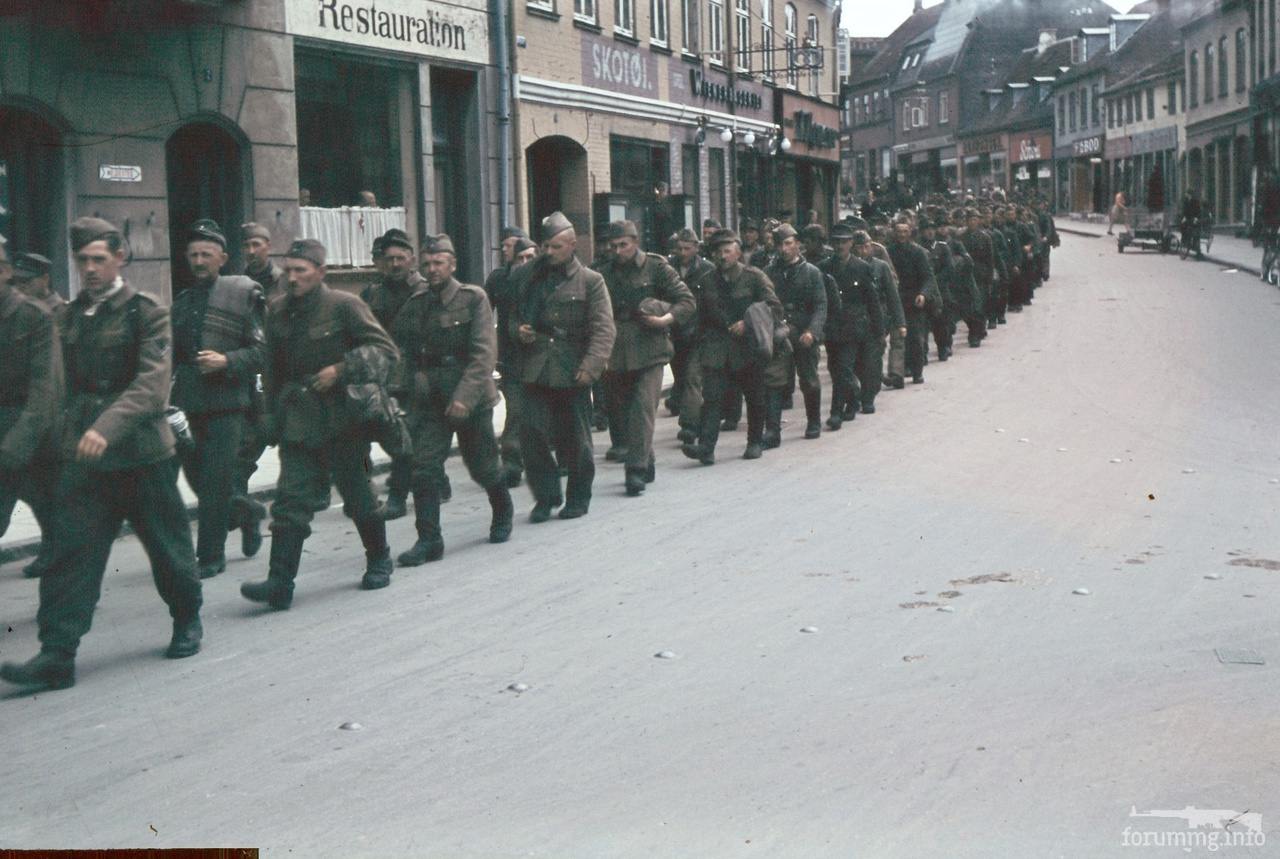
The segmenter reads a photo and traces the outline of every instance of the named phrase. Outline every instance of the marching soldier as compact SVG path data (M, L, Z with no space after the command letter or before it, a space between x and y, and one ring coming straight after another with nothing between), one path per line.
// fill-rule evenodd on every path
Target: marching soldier
M889 330L879 337L881 358L885 350L885 335L896 335L900 341L906 336L907 330L904 311L895 273L890 263L876 254L878 249L882 251L884 247L873 241L869 233L863 230L855 230L853 244L854 253L871 267L873 275L873 286L881 305L882 315ZM875 414L875 399L881 389L883 378L882 373L876 373L875 378L865 378L859 375L861 408L863 414ZM847 405L846 420L850 410Z
M148 555L157 588L173 619L173 634L165 656L184 658L199 652L203 633L199 615L203 599L186 511L173 474L174 436L164 416L172 371L168 309L130 286L119 273L126 262L122 233L113 225L99 218L80 218L70 226L70 242L83 289L58 318L67 393L62 448L64 460L55 495L54 558L40 581L40 601L37 617L41 652L25 664L6 663L0 670L0 677L14 684L59 689L74 684L74 660L81 638L89 630L111 548L123 521L128 519Z
M976 264L963 240L963 232L965 228L965 216L961 210L955 210L952 214L947 240L951 252L954 267L952 289L947 308L947 314L952 333L956 332L959 321L965 321L968 344L971 348L978 348L986 335L984 317L982 312L983 294L975 278Z
M745 318L750 305L763 301L772 313L775 324L782 322L782 307L767 277L759 269L743 265L740 239L734 231L722 228L709 239L717 267L715 273L704 280L698 308L699 342L697 359L702 370L704 401L698 441L682 445L683 455L707 465L714 464L725 391L732 377L745 397L748 422L747 443L743 459L759 459L762 455L762 443L765 415L765 394L762 361L753 351L747 335Z
M1005 324L1016 280L1020 275L1016 250L1016 236L1012 241L1004 223L1003 208L998 208L990 213L985 223L995 246L999 260L999 275L996 288L993 292L993 307L988 310L987 326L989 331L998 324Z
M244 432L237 460L232 503L232 526L241 530L241 550L245 557L254 557L260 548L263 540L258 525L267 515L264 506L251 498L248 489L248 484L266 447L262 435L263 399L260 375L250 392L251 403L244 422ZM260 286L264 299L264 308L285 292L287 286L282 269L271 260L271 234L265 226L252 222L240 225L243 238L242 249L246 260L245 274Z
M938 288L928 255L922 247L912 240L912 225L904 218L899 218L894 225L893 238L889 250L899 281L899 290L907 323L905 370L910 373L914 384L922 384L928 332L928 302L938 300Z
M363 291L361 296L384 331L391 332L397 315L409 298L423 283L421 275L417 272L414 246L404 231L397 228L391 228L380 237L378 265L381 277ZM411 486L412 458L408 456L393 456L387 483L388 494L383 507L383 515L388 521L406 516L406 503ZM404 389L402 380L393 377L388 386L390 392L403 398ZM442 500L452 493L442 488ZM392 373L398 375L400 367Z
M693 318L671 328L674 352L671 362L673 382L667 403L667 409L678 416L680 429L677 437L681 443L696 442L703 402L701 373L696 358L697 327L696 308L704 279L716 270L714 265L699 254L700 244L696 234L686 227L674 235L674 251L670 261L680 279L690 290L695 300L695 310Z
M967 323L971 347L975 342L975 333L981 333L981 337L976 338L979 344L990 329L991 319L988 308L992 307L992 296L996 289L996 279L999 273L999 256L991 234L982 228L982 217L976 209L969 209L964 212L965 228L958 238L973 262L973 274L979 295L978 315L983 317Z
M344 513L355 522L368 562L360 587L372 590L389 586L392 568L385 526L367 475L370 443L360 416L354 415L343 390L352 378L351 364L388 364L397 360L397 348L362 300L324 284L326 251L321 243L310 239L295 241L284 257L289 292L270 306L266 324L266 358L264 363L265 425L268 441L278 444L281 469L272 509L272 542L267 580L240 586L243 597L281 610L290 608L303 547L315 512L328 508L331 484L336 485L344 503Z
M577 237L573 226L562 213L556 212L544 219L541 225L544 255L515 272L514 278L520 299L514 320L526 406L521 428L521 444L528 482L536 502L529 520L537 524L548 520L553 509L564 502L559 518L572 519L588 514L594 476L591 415L591 387L602 375L616 336L608 290L602 276L582 266L575 256ZM554 449L569 473L564 497L562 493Z
M805 259L798 234L791 224L784 224L773 233L777 256L764 273L773 285L776 296L782 307L788 334L786 347L777 348L764 374L767 390L765 426L762 443L767 450L781 445L781 420L784 392L797 376L804 401L807 421L804 438L815 439L821 435L821 386L818 372L819 350L827 317L827 294L825 281L821 271Z
M449 235L430 236L420 255L424 280L396 317L393 339L402 346L406 383L410 390L409 413L413 452L412 485L418 538L413 547L398 557L400 566L414 566L441 559L445 550L440 525L440 478L456 432L461 454L470 475L488 494L492 512L489 542L502 543L510 537L514 507L500 464L498 445L493 429L493 407L499 400L493 376L497 358L497 340L490 304L482 288L456 281L456 253Z
M626 495L638 497L656 476L652 445L655 417L665 366L675 354L668 330L689 320L697 310L693 294L662 256L640 251L638 229L632 221L619 221L608 225L612 260L602 271L609 293L617 331L604 380L609 407L609 429L616 447L624 450Z
M949 243L938 236L938 225L931 216L921 215L917 225L921 245L928 253L938 286L940 300L927 308L929 315L929 326L933 335L939 362L945 362L951 357L954 331L946 308L954 303L953 292L958 288L956 282L957 275L953 254Z
M217 224L206 220L195 223L187 234L186 257L193 283L174 298L172 312L174 378L170 399L188 418L193 444L177 448L182 467L199 500L196 553L200 578L210 578L225 570L225 544L231 517L237 457L240 452L245 421L263 359L263 294L256 282L245 276L219 276L219 271L227 263L226 240Z
M511 331L510 320L515 308L516 298L511 289L510 272L524 262L516 258L523 246L531 251L535 248L523 230L517 227L507 226L501 231L501 264L493 270L485 281L484 289L497 322L497 365L500 375L500 388L505 405L504 425L500 437L500 449L507 486L513 488L522 482L524 468L519 445L519 423L522 410L521 406L519 374L516 364L517 350Z
M51 448L61 397L61 348L56 332L54 308L62 302L48 287L49 260L34 254L17 254L12 265L6 260L4 244L0 239L0 495L7 513L18 500L26 501L35 516L42 535L38 556L22 570L29 579L41 576L48 568L52 554L53 495L56 483L57 465ZM49 297L57 297L57 305Z
M875 388L880 381L884 331L884 314L874 286L875 276L872 266L852 253L855 233L847 224L836 224L830 233L836 251L826 262L824 273L831 277L839 293L839 301L835 315L829 311L825 328L828 366L832 379L831 408L827 425L832 431L841 429L847 405L854 407L847 413L856 417L861 391Z

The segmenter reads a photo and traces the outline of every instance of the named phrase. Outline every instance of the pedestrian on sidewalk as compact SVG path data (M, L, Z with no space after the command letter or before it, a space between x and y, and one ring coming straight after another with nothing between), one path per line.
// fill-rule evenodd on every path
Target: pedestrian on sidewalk
M1127 215L1126 198L1124 192L1117 192L1115 195L1113 205L1110 209L1109 214L1109 226L1107 231L1107 235L1113 235L1113 230L1116 224L1124 225L1127 224Z
M126 259L123 234L109 222L93 217L77 219L70 227L70 242L83 289L59 317L66 395L61 450L63 462L54 501L54 553L49 570L41 577L37 622L42 651L24 664L7 663L0 667L0 677L13 684L61 689L74 685L74 661L81 640L90 628L111 550L123 522L128 519L150 559L156 587L173 618L173 634L165 656L187 658L200 650L203 631L199 616L202 593L185 505L178 491L173 463L175 439L165 417L172 371L169 310L149 296L134 289L120 274Z

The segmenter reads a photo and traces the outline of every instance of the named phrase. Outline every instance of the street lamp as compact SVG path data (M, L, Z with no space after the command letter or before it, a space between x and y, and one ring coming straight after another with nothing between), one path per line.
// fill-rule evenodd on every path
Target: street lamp
M780 150L784 152L789 151L792 145L790 139L783 136L779 145Z
M748 130L743 137L743 143L749 147L754 146L756 141L756 137L753 131Z
M733 140L734 133L730 128L726 127L720 131L720 140L724 143L728 143Z

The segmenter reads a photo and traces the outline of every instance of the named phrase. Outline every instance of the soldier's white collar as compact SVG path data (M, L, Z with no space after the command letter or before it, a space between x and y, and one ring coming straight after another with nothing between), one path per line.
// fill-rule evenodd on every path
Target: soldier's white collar
M91 290L85 290L89 300L89 304L84 313L85 316L94 316L99 307L123 288L124 282L122 276L117 276L113 281L111 286L96 296Z

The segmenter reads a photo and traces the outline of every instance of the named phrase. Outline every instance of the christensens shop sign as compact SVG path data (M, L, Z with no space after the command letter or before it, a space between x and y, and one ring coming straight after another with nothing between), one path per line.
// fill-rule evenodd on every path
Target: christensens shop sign
M428 0L285 0L287 30L292 35L405 53L485 64L489 62L488 15L483 5L456 5Z

